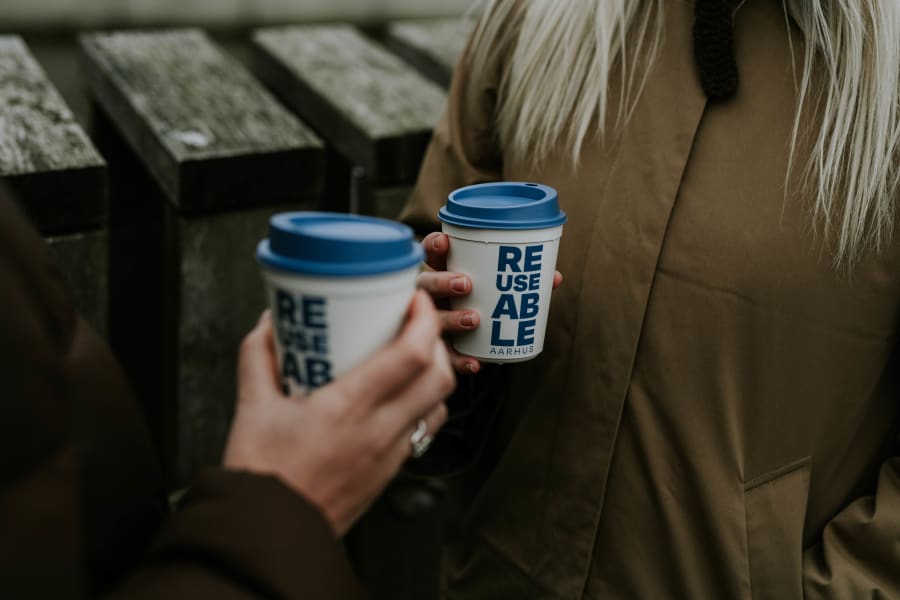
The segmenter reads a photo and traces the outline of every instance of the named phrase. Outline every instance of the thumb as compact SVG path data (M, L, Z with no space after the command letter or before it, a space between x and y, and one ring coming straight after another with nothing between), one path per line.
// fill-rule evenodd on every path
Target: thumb
M274 335L270 311L265 311L256 326L247 334L240 347L238 363L238 398L239 402L262 397L275 393L279 393L281 389L275 352Z

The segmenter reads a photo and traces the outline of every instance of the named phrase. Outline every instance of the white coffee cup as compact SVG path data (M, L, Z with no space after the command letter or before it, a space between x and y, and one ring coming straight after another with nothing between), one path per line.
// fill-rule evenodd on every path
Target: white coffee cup
M267 285L274 329L279 371L286 394L303 393L330 382L334 378L357 365L395 337L401 327L414 291L423 253L410 228L393 221L347 214L314 212L279 213L271 218L269 236L258 244L257 255Z
M566 216L559 208L556 190L547 186L531 183L500 182L474 185L456 190L449 195L447 204L439 211L443 231L451 238L446 270L466 274L472 279L472 291L467 297L453 299L451 308L476 310L480 316L480 325L476 330L456 334L453 339L454 348L459 352L487 362L504 363L519 362L535 358L543 349L559 243Z

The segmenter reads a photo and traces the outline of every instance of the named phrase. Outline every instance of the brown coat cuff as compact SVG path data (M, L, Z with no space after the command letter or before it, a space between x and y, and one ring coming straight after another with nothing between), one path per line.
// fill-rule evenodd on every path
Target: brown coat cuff
M115 597L220 598L242 598L257 597L280 598L350 599L363 597L341 543L315 508L273 477L220 470L210 470L201 474L151 551L145 564Z

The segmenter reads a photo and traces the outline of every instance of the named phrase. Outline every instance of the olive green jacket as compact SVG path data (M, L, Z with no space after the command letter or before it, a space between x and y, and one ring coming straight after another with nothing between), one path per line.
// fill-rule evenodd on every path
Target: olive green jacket
M865 257L849 277L833 270L830 255L813 233L810 196L785 185L796 97L790 40L799 61L803 39L787 22L779 0L747 0L736 13L735 34L741 85L732 101L708 104L697 78L692 52L692 4L665 1L665 39L631 118L619 133L589 138L576 168L563 151L539 170L504 157L491 120L505 58L498 52L490 76L475 82L468 77L471 47L455 72L447 113L435 132L404 219L422 231L437 228L436 213L454 187L490 180L537 181L555 187L568 217L557 262L566 282L554 292L545 350L535 361L500 367L500 384L479 399L480 408L468 416L486 437L459 446L484 449L466 480L463 524L447 563L447 598L723 599L728 598L900 598L900 461L897 444L900 374L897 347L900 311L900 237L878 256Z

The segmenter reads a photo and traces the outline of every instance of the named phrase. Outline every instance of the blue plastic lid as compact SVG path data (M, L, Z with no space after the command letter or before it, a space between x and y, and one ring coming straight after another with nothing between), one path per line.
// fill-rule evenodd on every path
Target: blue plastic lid
M551 187L534 183L510 182L498 182L473 185L458 189L449 194L447 204L439 210L439 218L444 222L461 227L487 229L510 230L540 229L558 226L564 224L567 218L564 212L559 209L557 192Z
M270 220L269 238L261 241L257 248L257 261L268 267L295 273L324 276L362 276L388 273L412 267L422 261L425 253L414 239L412 230L405 225L384 219L337 213L315 212L290 212L273 215Z

